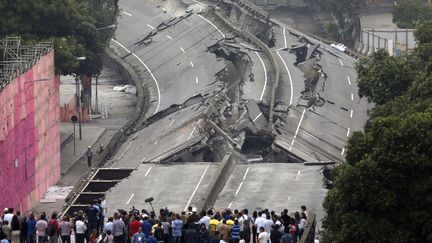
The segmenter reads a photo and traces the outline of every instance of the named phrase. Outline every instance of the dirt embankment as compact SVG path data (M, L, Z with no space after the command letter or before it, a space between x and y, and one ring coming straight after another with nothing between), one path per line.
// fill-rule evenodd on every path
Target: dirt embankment
M271 12L272 17L278 19L285 24L294 28L304 33L309 33L330 39L330 35L326 31L326 26L332 19L329 13L311 9L304 7L279 7Z

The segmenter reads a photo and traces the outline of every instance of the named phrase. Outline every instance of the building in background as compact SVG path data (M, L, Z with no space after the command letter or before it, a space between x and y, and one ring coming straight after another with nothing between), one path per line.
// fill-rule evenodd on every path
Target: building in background
M32 46L22 46L18 37L8 37L0 41L0 158L0 208L13 207L25 212L45 194L46 188L54 184L60 179L60 142L59 121L60 117L59 106L59 76L55 76L54 63L54 52L52 43L42 43Z

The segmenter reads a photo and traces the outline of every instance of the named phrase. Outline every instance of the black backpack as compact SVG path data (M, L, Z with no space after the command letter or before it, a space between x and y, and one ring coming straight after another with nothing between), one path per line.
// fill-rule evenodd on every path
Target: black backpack
M54 224L50 222L48 225L47 230L48 237L49 236L53 236L55 233L55 228Z

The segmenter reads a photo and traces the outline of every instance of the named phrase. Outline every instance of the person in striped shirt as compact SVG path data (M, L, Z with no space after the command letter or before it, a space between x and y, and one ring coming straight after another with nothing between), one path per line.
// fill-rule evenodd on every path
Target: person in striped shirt
M234 225L232 226L231 233L231 238L233 243L238 243L240 240L240 225L238 220L237 219L234 221Z

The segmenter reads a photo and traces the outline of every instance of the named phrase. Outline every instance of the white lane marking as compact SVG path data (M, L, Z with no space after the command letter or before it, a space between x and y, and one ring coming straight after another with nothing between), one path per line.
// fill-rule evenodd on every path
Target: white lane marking
M303 109L302 115L298 125L294 136L290 146L289 149L290 152L293 146L299 130L301 125L302 121L303 120L306 109Z
M231 207L233 203L232 201L228 206L228 208L232 208Z
M183 47L180 47L181 51L184 53L186 53Z
M173 39L171 36L167 35L166 36L167 38L171 40Z
M263 98L265 91L267 83L267 73L265 65L262 59L258 53L258 52L255 51L256 54L260 60L264 70L264 80L265 78L264 82L265 81L263 89L260 97L260 101L264 100L263 99Z
M345 146L343 149L342 147L341 155L344 155L345 150Z
M132 193L129 199L126 204L129 205L130 202L134 196L134 193Z
M209 163L205 169L193 192L186 205L184 209L184 211L186 211L191 201L195 194L203 179L210 165Z
M262 112L259 112L261 113L257 115L253 120L254 123L261 115L262 117Z
M291 198L291 195L289 195L287 200L288 202Z
M130 16L133 16L131 14L125 11L122 11L123 14Z
M221 34L224 39L225 39L225 36L221 30L215 25L210 21L204 17L200 15L197 15L200 17L204 20L206 21L211 25Z
M292 105L293 97L293 84L291 74L286 63L280 54L278 50L277 53L282 62L284 66L287 71L289 77L290 85L290 101L289 103L290 107Z
M155 144L157 144L159 140L160 139L156 139L154 143Z
M196 129L199 125L201 121L202 120L199 120L193 129L188 137L187 141L191 138Z
M236 189L235 197L237 196L241 188L248 173L249 169L249 168L248 166L247 170L246 170L241 182L237 190Z
M194 66L194 65L192 61L190 63L193 68Z
M354 117L353 116L353 109L351 109L350 114L350 118Z
M169 125L170 128L173 124L175 120L174 118Z
M231 201L231 202L228 206L228 208L232 208L231 207L234 202L234 200L237 196L240 191L240 189L241 189L244 182L247 176L248 172L250 168L249 166L246 170L241 182L240 183L238 188L235 193L233 201Z
M133 53L130 51L120 43L113 39L110 39L125 50L130 54L130 53L140 61L147 70L151 76L154 81L155 82L158 94L158 104L154 113L155 115L158 111L161 103L161 95L159 85L155 77L151 71L145 63L134 53Z
M345 66L344 65L341 59L339 57L338 59L339 61L341 66Z
M301 170L299 170L295 179L295 181L298 181L299 177L301 174Z
M261 57L256 50L255 52L254 50L255 53L258 57L263 67L264 71L264 86L260 97L260 101L262 101L265 91L267 83L267 78L268 80L267 73L267 72L264 62ZM253 48L247 45L248 44L241 43L240 44L250 49L251 49Z
M347 131L347 138L349 136L350 132L350 128L348 128Z
M199 82L198 77L197 76L195 80L197 85Z
M351 98L352 102L354 99L354 95L355 94L351 93Z
M151 171L152 167L150 167L147 171L144 176L146 177L149 173Z
M349 84L350 85L351 85L351 81L349 76L347 76L347 80Z
M141 163L144 163L146 158L145 156L141 161Z
M284 45L286 49L287 47L287 42L286 33L286 29L284 26L283 30L284 40Z
M155 27L151 26L153 25L147 24L148 27L152 29L155 29Z

